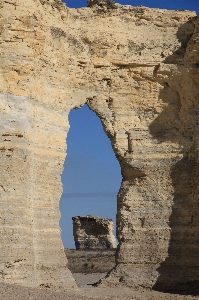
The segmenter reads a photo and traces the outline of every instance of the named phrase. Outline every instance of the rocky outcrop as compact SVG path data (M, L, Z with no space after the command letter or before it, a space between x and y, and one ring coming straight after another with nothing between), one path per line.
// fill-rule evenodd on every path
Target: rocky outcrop
M97 5L102 7L111 8L109 9L113 8L117 8L117 3L116 5L114 0L89 0L87 1L88 7L93 7L91 6Z
M73 222L73 232L75 244L77 250L84 249L112 249L117 247L117 245L115 237L113 234L114 224L112 219L104 218L99 218L101 217L86 215L88 216L77 216L72 218Z
M81 107L85 103L98 115L111 142L113 150L120 164L123 179L118 196L117 227L117 236L119 244L116 257L116 267L102 284L179 290L198 286L199 278L199 225L198 154L199 133L198 116L199 79L198 33L199 19L194 12L184 11L172 11L118 5L113 9L94 5L88 8L69 9L59 0L11 0L1 2L1 59L0 86L1 90L0 107L0 153L1 171L0 176L1 228L0 272L2 281L30 286L64 289L75 287L75 282L70 272L66 267L67 263L62 246L58 221L60 217L59 204L62 188L60 177L66 154L65 140L69 127L67 116L71 109Z

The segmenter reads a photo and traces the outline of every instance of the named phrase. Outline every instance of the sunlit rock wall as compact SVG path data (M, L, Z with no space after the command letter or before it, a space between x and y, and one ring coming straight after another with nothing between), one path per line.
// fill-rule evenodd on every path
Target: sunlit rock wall
M199 73L199 38L198 33L199 21L194 12L184 11L172 11L117 5L113 7L93 5L89 8L69 9L59 0L11 0L1 2L1 71L0 128L1 142L0 147L1 171L0 176L1 222L1 249L0 254L1 272L1 281L39 287L60 289L75 288L75 282L66 266L59 226L59 201L62 190L60 178L66 153L65 139L69 128L67 116L71 109L80 107L86 103L100 118L106 133L109 137L116 156L120 163L123 180L118 196L117 229L117 236L119 243L116 259L116 267L102 284L109 285L123 285L161 289L184 289L198 285L199 277L199 245L198 158L199 128L198 123Z

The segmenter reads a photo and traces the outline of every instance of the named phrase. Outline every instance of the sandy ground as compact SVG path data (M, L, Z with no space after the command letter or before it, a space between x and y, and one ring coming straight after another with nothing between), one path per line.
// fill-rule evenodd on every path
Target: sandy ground
M79 288L92 288L92 285L97 282L101 279L105 277L107 273L97 273L87 274L77 273L73 273L73 276L75 279Z
M106 288L92 287L91 283L92 284L97 281L105 275L104 273L89 274L75 273L73 275L76 280L80 290L72 291L70 290L66 292L58 292L47 290L43 290L31 288L23 287L15 285L4 284L0 283L0 299L3 300L64 300L69 299L73 300L90 299L98 299L123 300L127 299L136 300L171 300L176 299L180 300L183 299L198 300L199 296L186 296L169 294L152 291L148 291L144 290L137 291L127 288Z

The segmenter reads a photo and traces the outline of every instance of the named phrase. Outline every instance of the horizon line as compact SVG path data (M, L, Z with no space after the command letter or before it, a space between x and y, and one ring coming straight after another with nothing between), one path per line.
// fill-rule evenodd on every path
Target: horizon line
M61 197L62 198L87 198L85 197L89 198L104 197L109 197L107 196L111 197L114 196L114 197L116 196L117 197L118 192L89 192L91 193L85 192L80 192L78 193L63 193Z

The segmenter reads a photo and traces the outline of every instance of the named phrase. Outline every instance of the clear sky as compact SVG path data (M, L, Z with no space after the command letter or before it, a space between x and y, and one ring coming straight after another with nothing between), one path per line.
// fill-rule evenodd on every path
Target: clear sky
M80 109L71 111L69 117L70 128L67 139L67 157L64 166L64 171L62 175L62 181L64 190L60 202L60 209L61 213L60 226L62 230L62 238L65 248L75 248L72 230L72 217L79 215L94 215L111 218L116 222L117 194L119 190L121 181L121 174L119 165L112 150L109 138L105 135L99 118L85 105ZM199 0L124 0L114 1L124 5L129 5L136 6L141 5L147 7L186 10L196 11L199 15ZM66 0L67 7L76 8L87 7L87 0Z
M66 248L74 248L74 244L72 232L72 216L83 215L98 215L96 216L111 218L115 221L117 196L121 181L120 168L118 163L114 155L109 139L104 132L99 118L89 109L86 104L80 109L71 111L69 115L70 128L67 139L68 150L67 151L67 156L64 167L64 171L62 175L62 180L64 191L60 203L60 209L62 217L60 221L60 225L62 229L62 239Z

